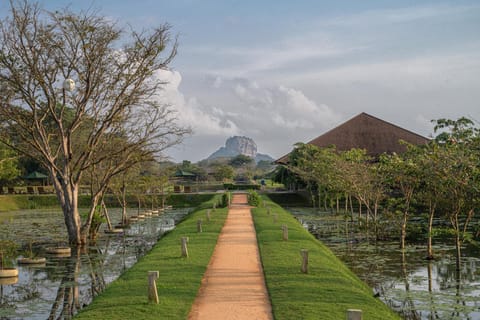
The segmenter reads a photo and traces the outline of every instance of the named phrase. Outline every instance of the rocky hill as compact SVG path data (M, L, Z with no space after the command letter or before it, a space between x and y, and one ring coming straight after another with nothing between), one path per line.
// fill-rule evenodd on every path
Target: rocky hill
M241 136L235 136L227 139L224 147L220 148L208 157L207 160L210 160L218 158L232 158L240 154L248 156L254 159L257 164L260 161L274 161L274 159L268 155L259 153L257 151L257 146L253 139L247 137Z

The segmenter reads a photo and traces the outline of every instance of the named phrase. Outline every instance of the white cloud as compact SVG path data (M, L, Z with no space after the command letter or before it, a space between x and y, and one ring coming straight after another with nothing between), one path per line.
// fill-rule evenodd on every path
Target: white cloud
M195 97L187 98L178 90L182 79L180 73L176 71L171 71L165 70L158 73L158 77L166 83L163 89L159 94L159 98L165 103L171 104L178 114L178 123L181 125L191 127L195 134L206 135L213 135L218 134L229 135L233 135L238 133L237 125L229 119L222 118L223 115L218 108L209 108L199 103Z
M217 76L209 77L193 96L186 98L179 90L181 79L179 72L162 72L161 78L170 81L161 93L163 101L170 103L178 112L180 123L192 127L194 133L192 137L187 140L188 149L176 148L172 155L176 160L189 159L196 161L205 158L222 145L228 137L235 135L245 135L254 139L259 147L259 152L267 153L275 157L280 156L289 151L294 143L305 140L320 134L339 122L341 116L325 105L318 104L304 95L302 91L284 86L268 86L243 78L224 78Z
M318 85L327 84L336 84L340 85L356 83L374 83L384 87L392 87L404 90L421 90L426 88L441 87L447 84L450 87L464 86L470 84L478 83L478 72L480 69L480 54L476 51L474 52L465 52L461 54L442 54L412 57L386 61L352 63L345 65L306 72L290 78L291 83L308 82L315 81Z

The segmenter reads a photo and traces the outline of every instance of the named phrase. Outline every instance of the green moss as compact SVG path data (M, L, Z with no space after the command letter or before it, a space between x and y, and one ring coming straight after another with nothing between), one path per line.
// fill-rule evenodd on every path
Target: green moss
M364 319L399 319L399 317L382 302L374 297L371 289L354 275L331 251L311 235L288 213L265 197L266 208L256 208L252 210L266 281L272 304L275 319L345 319L347 309L362 309ZM300 252L303 248L309 250L309 265L308 274L301 273L301 264L302 260ZM282 225L287 225L289 232L289 241L284 241L282 235ZM277 214L278 221L274 223L273 214ZM271 214L267 214L270 206Z
M210 195L211 200L204 203L194 212L171 232L161 239L153 249L136 264L117 279L85 309L77 315L75 319L186 319L200 286L203 275L209 262L227 214L227 209L218 209L213 213L209 222L203 221L203 233L197 233L197 220L205 217L207 208L212 208L213 204L219 202L221 195L213 197ZM147 302L147 271L158 271L160 276L157 282L157 287L160 301L158 305ZM189 237L188 249L189 258L181 258L180 238L185 236Z

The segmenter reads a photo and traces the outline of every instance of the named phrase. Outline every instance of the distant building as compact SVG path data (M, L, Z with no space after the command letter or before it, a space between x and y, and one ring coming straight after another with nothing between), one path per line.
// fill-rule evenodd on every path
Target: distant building
M321 148L335 145L338 151L346 151L354 148L365 149L369 156L376 157L384 153L401 153L406 151L406 147L400 143L400 140L416 145L420 145L428 143L429 139L410 131L365 113L361 113L348 121L334 128L322 135L307 143ZM274 161L278 164L288 164L289 154L288 154Z

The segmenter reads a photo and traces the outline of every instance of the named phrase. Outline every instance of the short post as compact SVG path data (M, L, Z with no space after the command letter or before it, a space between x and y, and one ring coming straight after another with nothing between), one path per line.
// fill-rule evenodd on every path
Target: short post
M270 207L268 207L267 212L268 216L269 215L271 214L271 210Z
M211 217L211 211L209 208L206 213L206 217L207 221L210 221Z
M282 225L283 236L283 240L286 241L288 241L288 226L284 224L285 225Z
M301 269L302 273L308 273L308 251L307 249L303 249L301 250L302 260L302 265Z
M159 303L159 299L156 285L156 281L159 277L159 271L149 271L148 274L148 287L149 285L148 292L148 298L149 302L153 302L157 304Z
M216 210L216 203L213 203L213 206L212 211L215 212Z
M202 220L200 219L198 220L197 221L197 231L198 233L202 233L203 229L202 231Z
M188 257L188 249L187 245L188 241L188 237L182 237L181 240L181 245L182 257Z
M273 220L275 224L278 220L278 214L274 214L273 216Z
M346 319L349 320L362 320L362 310L356 309L348 309L346 315Z

